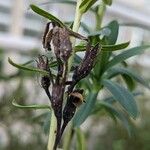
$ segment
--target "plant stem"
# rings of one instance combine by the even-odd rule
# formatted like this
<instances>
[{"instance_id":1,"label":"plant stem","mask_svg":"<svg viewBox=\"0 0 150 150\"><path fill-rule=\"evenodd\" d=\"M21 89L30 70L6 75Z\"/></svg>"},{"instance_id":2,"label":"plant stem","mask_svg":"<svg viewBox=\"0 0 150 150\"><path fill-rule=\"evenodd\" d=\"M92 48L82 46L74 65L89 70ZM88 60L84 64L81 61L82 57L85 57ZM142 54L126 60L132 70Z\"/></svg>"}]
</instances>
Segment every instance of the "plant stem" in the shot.
<instances>
[{"instance_id":1,"label":"plant stem","mask_svg":"<svg viewBox=\"0 0 150 150\"><path fill-rule=\"evenodd\" d=\"M67 129L67 131L63 140L63 149L65 150L69 150L70 148L72 137L71 139L72 133L72 124L70 124Z\"/></svg>"},{"instance_id":2,"label":"plant stem","mask_svg":"<svg viewBox=\"0 0 150 150\"><path fill-rule=\"evenodd\" d=\"M78 32L79 29L82 16L82 14L79 10L79 7L82 1L83 0L77 0L77 4L76 9L74 22L72 30L75 32ZM70 72L70 71L73 61L75 53L75 51L74 49L68 63L68 72ZM74 38L71 39L72 43L72 47L76 46L75 45L76 39Z\"/></svg>"},{"instance_id":3,"label":"plant stem","mask_svg":"<svg viewBox=\"0 0 150 150\"><path fill-rule=\"evenodd\" d=\"M54 145L56 136L57 124L57 122L53 109L51 111L51 118L50 125L49 136L47 150L53 150Z\"/></svg>"},{"instance_id":4,"label":"plant stem","mask_svg":"<svg viewBox=\"0 0 150 150\"><path fill-rule=\"evenodd\" d=\"M105 13L106 7L105 3L103 2L101 2L97 10L96 17L96 30L100 30L101 28L102 21Z\"/></svg>"}]
</instances>

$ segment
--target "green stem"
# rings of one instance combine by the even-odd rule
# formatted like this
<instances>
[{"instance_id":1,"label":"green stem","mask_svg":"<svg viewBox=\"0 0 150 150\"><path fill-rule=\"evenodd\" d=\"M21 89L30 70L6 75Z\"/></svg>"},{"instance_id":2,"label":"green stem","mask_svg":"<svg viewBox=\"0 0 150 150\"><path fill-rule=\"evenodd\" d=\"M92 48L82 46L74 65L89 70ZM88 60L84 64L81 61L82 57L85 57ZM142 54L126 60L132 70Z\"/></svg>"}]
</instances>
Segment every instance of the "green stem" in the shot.
<instances>
[{"instance_id":1,"label":"green stem","mask_svg":"<svg viewBox=\"0 0 150 150\"><path fill-rule=\"evenodd\" d=\"M82 14L79 10L79 7L82 1L83 0L78 0L77 3L76 9L74 22L72 30L75 32L78 32L79 29L82 16ZM73 60L75 55L75 51L74 49L70 58L69 57L68 67L68 71L69 73L73 62ZM75 45L76 39L74 38L71 39L72 43L72 47L76 46Z\"/></svg>"},{"instance_id":2,"label":"green stem","mask_svg":"<svg viewBox=\"0 0 150 150\"><path fill-rule=\"evenodd\" d=\"M106 7L105 3L103 2L101 2L97 10L96 17L96 30L100 30L101 28L102 21L105 13Z\"/></svg>"},{"instance_id":3,"label":"green stem","mask_svg":"<svg viewBox=\"0 0 150 150\"><path fill-rule=\"evenodd\" d=\"M51 116L50 127L49 136L47 150L53 150L54 145L56 136L57 125L57 121L53 110L51 110Z\"/></svg>"},{"instance_id":4,"label":"green stem","mask_svg":"<svg viewBox=\"0 0 150 150\"><path fill-rule=\"evenodd\" d=\"M65 136L63 140L63 149L65 150L69 150L70 148L72 137L72 124L69 126L68 126Z\"/></svg>"}]
</instances>

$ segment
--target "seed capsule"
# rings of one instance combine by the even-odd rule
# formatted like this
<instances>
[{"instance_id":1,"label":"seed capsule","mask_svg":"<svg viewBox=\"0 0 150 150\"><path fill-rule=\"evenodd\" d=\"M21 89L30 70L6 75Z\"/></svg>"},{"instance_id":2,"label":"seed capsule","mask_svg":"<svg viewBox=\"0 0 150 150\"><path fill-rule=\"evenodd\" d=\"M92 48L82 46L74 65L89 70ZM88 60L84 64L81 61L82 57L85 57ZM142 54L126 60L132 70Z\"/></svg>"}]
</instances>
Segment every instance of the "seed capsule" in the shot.
<instances>
[{"instance_id":1,"label":"seed capsule","mask_svg":"<svg viewBox=\"0 0 150 150\"><path fill-rule=\"evenodd\" d=\"M68 30L66 28L62 28L57 26L53 28L53 38L52 40L54 48L54 52L57 58L59 58L61 61L66 62L67 62L67 61L71 54L72 50L72 46L69 35Z\"/></svg>"},{"instance_id":2,"label":"seed capsule","mask_svg":"<svg viewBox=\"0 0 150 150\"><path fill-rule=\"evenodd\" d=\"M73 74L73 78L72 76L74 82L77 82L84 78L89 74L93 67L95 59L98 53L99 49L99 44L95 45L92 49L92 47L89 43L87 46L85 55L81 63L75 70Z\"/></svg>"},{"instance_id":3,"label":"seed capsule","mask_svg":"<svg viewBox=\"0 0 150 150\"><path fill-rule=\"evenodd\" d=\"M67 102L64 108L63 113L63 122L64 120L61 130L60 139L68 123L73 117L75 113L77 107L82 104L83 100L83 96L82 95L84 91L82 90L84 89L76 89L78 90L74 90L69 96L67 100Z\"/></svg>"},{"instance_id":4,"label":"seed capsule","mask_svg":"<svg viewBox=\"0 0 150 150\"><path fill-rule=\"evenodd\" d=\"M45 56L39 56L38 59L37 63L37 67L42 70L49 71L48 62L48 58ZM49 88L50 84L50 77L47 75L45 75L41 77L41 86L45 89L47 90Z\"/></svg>"},{"instance_id":5,"label":"seed capsule","mask_svg":"<svg viewBox=\"0 0 150 150\"><path fill-rule=\"evenodd\" d=\"M69 122L71 120L75 113L77 107L81 105L83 102L83 98L82 93L83 95L83 90L79 89L75 90L69 95L69 96L67 100L67 102L63 111L63 118L64 122Z\"/></svg>"}]
</instances>

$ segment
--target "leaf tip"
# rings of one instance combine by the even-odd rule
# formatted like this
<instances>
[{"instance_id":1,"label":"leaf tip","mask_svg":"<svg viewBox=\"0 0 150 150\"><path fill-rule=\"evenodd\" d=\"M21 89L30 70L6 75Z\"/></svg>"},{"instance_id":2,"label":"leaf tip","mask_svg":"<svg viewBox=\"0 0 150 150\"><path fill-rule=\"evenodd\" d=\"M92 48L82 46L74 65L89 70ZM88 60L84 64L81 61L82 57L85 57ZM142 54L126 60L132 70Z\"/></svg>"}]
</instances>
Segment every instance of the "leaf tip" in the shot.
<instances>
[{"instance_id":1,"label":"leaf tip","mask_svg":"<svg viewBox=\"0 0 150 150\"><path fill-rule=\"evenodd\" d=\"M10 57L8 57L8 61L11 65L13 61L12 61Z\"/></svg>"},{"instance_id":2,"label":"leaf tip","mask_svg":"<svg viewBox=\"0 0 150 150\"><path fill-rule=\"evenodd\" d=\"M30 8L32 9L36 6L34 4L30 4Z\"/></svg>"}]
</instances>

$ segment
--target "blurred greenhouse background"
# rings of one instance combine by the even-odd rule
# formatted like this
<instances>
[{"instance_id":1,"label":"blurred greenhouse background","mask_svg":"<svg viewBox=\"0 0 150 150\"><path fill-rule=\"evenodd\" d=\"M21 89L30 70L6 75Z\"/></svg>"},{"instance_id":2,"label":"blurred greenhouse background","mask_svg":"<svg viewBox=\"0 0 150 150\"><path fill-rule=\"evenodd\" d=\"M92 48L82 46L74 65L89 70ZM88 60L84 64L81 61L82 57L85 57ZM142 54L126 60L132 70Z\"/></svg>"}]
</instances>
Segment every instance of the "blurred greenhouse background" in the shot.
<instances>
[{"instance_id":1,"label":"blurred greenhouse background","mask_svg":"<svg viewBox=\"0 0 150 150\"><path fill-rule=\"evenodd\" d=\"M75 7L70 5L54 3L44 4L49 0L38 1L40 0L0 0L0 150L37 150L46 149L47 135L43 132L49 125L40 118L49 118L49 114L47 112L36 110L33 111L29 110L27 111L18 109L11 105L14 98L21 104L44 103L49 103L45 95L39 85L39 76L19 70L11 66L8 62L8 57L10 57L17 62L22 64L29 60L36 59L42 48L41 40L45 24L47 21L34 13L29 9L29 5L32 3L39 5L53 14L66 21L73 21ZM88 119L86 123L84 123L82 127L86 134L88 140L89 150L146 150L150 150L150 100L149 102L150 93L148 90L140 86L136 89L144 94L138 98L138 104L140 112L140 116L136 121L136 128L133 136L129 137L121 125L114 123L109 117L102 114L99 114L91 119ZM109 22L112 20L117 20L121 25L119 32L118 42L130 41L130 47L132 47L144 44L150 44L150 0L114 0L112 6L107 8L106 14L104 20L104 24ZM150 83L150 51L146 50L142 55L131 58L128 61L132 66L136 68L145 79ZM92 29L94 20L93 14L89 12L83 17L83 22L87 23ZM80 30L84 35L84 30Z\"/></svg>"}]
</instances>

